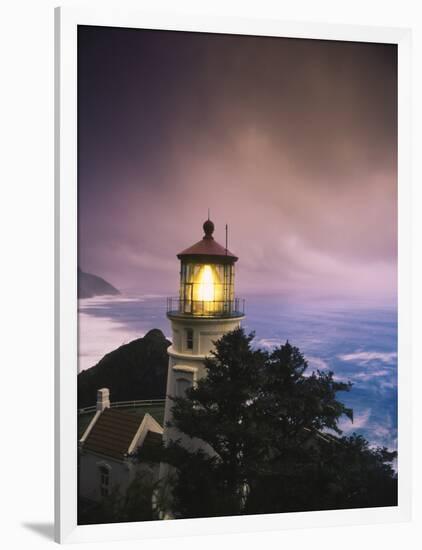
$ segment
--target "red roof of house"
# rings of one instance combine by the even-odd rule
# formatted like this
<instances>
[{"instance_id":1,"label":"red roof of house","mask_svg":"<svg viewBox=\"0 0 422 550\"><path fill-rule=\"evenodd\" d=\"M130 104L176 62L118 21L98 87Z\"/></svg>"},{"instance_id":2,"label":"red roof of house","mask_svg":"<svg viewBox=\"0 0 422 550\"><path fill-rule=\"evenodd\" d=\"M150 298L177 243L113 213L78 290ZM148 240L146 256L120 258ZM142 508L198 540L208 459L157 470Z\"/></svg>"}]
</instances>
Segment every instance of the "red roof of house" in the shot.
<instances>
[{"instance_id":1,"label":"red roof of house","mask_svg":"<svg viewBox=\"0 0 422 550\"><path fill-rule=\"evenodd\" d=\"M127 453L132 442L142 422L144 415L140 415L122 411L116 409L106 408L98 418L88 435L84 443L84 449L99 453L108 456L119 459L123 459Z\"/></svg>"}]
</instances>

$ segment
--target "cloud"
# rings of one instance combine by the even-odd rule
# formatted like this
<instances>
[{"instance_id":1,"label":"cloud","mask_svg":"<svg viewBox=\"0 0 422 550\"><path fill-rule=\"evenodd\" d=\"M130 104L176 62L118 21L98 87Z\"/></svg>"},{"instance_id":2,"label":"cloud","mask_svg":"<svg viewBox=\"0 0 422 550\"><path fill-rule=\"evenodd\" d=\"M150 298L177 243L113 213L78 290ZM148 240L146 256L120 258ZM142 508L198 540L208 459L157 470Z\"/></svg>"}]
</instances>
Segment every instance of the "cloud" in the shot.
<instances>
[{"instance_id":1,"label":"cloud","mask_svg":"<svg viewBox=\"0 0 422 550\"><path fill-rule=\"evenodd\" d=\"M379 386L381 390L393 390L397 388L397 380L396 375L389 380L388 381L382 380L379 382Z\"/></svg>"},{"instance_id":2,"label":"cloud","mask_svg":"<svg viewBox=\"0 0 422 550\"><path fill-rule=\"evenodd\" d=\"M319 370L328 370L329 366L327 362L321 358L313 356L307 356L306 358L308 362L310 369Z\"/></svg>"},{"instance_id":3,"label":"cloud","mask_svg":"<svg viewBox=\"0 0 422 550\"><path fill-rule=\"evenodd\" d=\"M271 349L282 345L286 342L279 339L273 338L263 338L258 341L259 344L264 347L268 349Z\"/></svg>"},{"instance_id":4,"label":"cloud","mask_svg":"<svg viewBox=\"0 0 422 550\"><path fill-rule=\"evenodd\" d=\"M390 392L397 388L397 382L396 373L394 370L380 369L376 369L372 370L368 370L367 372L362 372L355 374L351 374L352 382L357 384L361 383L364 388L368 383L379 391L385 391Z\"/></svg>"},{"instance_id":5,"label":"cloud","mask_svg":"<svg viewBox=\"0 0 422 550\"><path fill-rule=\"evenodd\" d=\"M209 207L216 226L215 239L224 243L224 225L230 224L230 245L239 257L237 283L238 292L287 293L301 298L305 295L396 300L397 188L396 46L390 45L227 36L192 33L133 32L122 29L84 28L79 31L78 210L79 260L85 269L109 279L119 288L131 287L157 294L177 288L178 270L177 252L203 237L201 227Z\"/></svg>"},{"instance_id":6,"label":"cloud","mask_svg":"<svg viewBox=\"0 0 422 550\"><path fill-rule=\"evenodd\" d=\"M383 377L389 376L393 375L391 370L384 369L381 369L377 370L372 370L365 372L360 372L353 376L354 379L357 379L363 381L368 381L373 379Z\"/></svg>"},{"instance_id":7,"label":"cloud","mask_svg":"<svg viewBox=\"0 0 422 550\"><path fill-rule=\"evenodd\" d=\"M371 447L384 446L391 450L397 450L397 428L390 415L386 417L383 417L382 421L377 423L372 423L371 428Z\"/></svg>"},{"instance_id":8,"label":"cloud","mask_svg":"<svg viewBox=\"0 0 422 550\"><path fill-rule=\"evenodd\" d=\"M360 413L354 415L353 423L347 417L342 417L339 422L339 428L345 432L349 432L366 427L371 416L371 412L372 412L370 408L364 410Z\"/></svg>"},{"instance_id":9,"label":"cloud","mask_svg":"<svg viewBox=\"0 0 422 550\"><path fill-rule=\"evenodd\" d=\"M396 362L397 358L397 352L388 352L366 351L358 351L353 353L337 355L339 359L346 362L352 362L357 364L363 366L376 362L380 362L388 365L392 365Z\"/></svg>"}]
</instances>

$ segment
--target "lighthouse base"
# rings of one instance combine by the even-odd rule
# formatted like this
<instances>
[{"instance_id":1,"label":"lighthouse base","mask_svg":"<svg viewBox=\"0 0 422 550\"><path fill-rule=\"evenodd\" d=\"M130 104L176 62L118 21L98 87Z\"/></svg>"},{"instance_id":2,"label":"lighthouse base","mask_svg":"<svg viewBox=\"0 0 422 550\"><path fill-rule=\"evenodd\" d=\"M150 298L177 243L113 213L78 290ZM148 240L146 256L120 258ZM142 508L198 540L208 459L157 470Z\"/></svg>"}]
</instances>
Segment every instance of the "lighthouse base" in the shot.
<instances>
[{"instance_id":1,"label":"lighthouse base","mask_svg":"<svg viewBox=\"0 0 422 550\"><path fill-rule=\"evenodd\" d=\"M163 440L165 446L172 440L178 440L188 450L193 451L201 449L208 453L212 454L213 450L202 440L189 437L168 424L172 419L173 397L184 397L186 390L194 385L207 374L204 363L206 357L210 355L214 348L214 343L227 333L239 328L243 315L227 318L188 318L167 314L172 323L173 343L168 349L169 362L167 382ZM171 490L172 480L178 473L167 464L161 463L160 468L160 501L165 504L160 507L160 514L167 519L172 519L171 503L172 499Z\"/></svg>"}]
</instances>

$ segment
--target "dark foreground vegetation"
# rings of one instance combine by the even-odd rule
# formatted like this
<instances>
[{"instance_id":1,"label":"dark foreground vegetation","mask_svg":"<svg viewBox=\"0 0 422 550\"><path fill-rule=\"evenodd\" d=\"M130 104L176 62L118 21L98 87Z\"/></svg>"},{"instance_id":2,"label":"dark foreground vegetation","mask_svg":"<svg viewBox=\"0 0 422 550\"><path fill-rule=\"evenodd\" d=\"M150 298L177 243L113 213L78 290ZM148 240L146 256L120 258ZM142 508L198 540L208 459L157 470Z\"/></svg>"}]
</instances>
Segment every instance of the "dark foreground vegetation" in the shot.
<instances>
[{"instance_id":1,"label":"dark foreground vegetation","mask_svg":"<svg viewBox=\"0 0 422 550\"><path fill-rule=\"evenodd\" d=\"M175 442L164 451L165 460L176 468L178 474L174 482L174 509L178 517L194 517L386 506L397 506L397 478L391 464L397 454L384 448L372 448L364 438L355 434L349 437L343 437L337 423L344 414L353 420L353 411L345 407L337 398L338 392L349 391L352 384L334 381L332 372L307 372L308 365L300 351L288 343L269 353L251 348L252 335L247 335L240 329L226 335L217 343L214 356L206 360L207 377L199 381L197 387L188 390L185 398L174 398L173 423L180 431L206 442L213 451L209 454L202 451L190 452Z\"/></svg>"},{"instance_id":2,"label":"dark foreground vegetation","mask_svg":"<svg viewBox=\"0 0 422 550\"><path fill-rule=\"evenodd\" d=\"M332 372L308 372L307 362L299 350L288 342L270 353L250 347L253 337L240 329L223 336L216 344L215 353L205 361L207 376L199 381L197 386L188 390L184 398L174 398L173 425L194 440L199 439L207 444L207 450L188 450L177 441L164 448L154 448L143 460L168 463L173 474L166 480L168 492L161 506L171 511L176 518L186 518L386 506L397 506L397 476L391 465L397 454L384 448L374 448L360 435L343 436L338 424L342 415L353 419L353 411L345 407L337 397L338 392L350 391L351 384L334 380ZM124 499L106 502L96 508L94 517L104 517L103 521L132 521L158 518L157 511L152 510L151 497L157 485L144 478L137 481L126 505Z\"/></svg>"},{"instance_id":3,"label":"dark foreground vegetation","mask_svg":"<svg viewBox=\"0 0 422 550\"><path fill-rule=\"evenodd\" d=\"M78 501L78 525L131 522L138 521L148 521L158 519L158 515L153 508L152 504L153 498L153 493L157 486L150 475L138 475L129 487L126 493L122 495L117 488L107 497L103 499L101 503L92 502L79 498Z\"/></svg>"}]
</instances>

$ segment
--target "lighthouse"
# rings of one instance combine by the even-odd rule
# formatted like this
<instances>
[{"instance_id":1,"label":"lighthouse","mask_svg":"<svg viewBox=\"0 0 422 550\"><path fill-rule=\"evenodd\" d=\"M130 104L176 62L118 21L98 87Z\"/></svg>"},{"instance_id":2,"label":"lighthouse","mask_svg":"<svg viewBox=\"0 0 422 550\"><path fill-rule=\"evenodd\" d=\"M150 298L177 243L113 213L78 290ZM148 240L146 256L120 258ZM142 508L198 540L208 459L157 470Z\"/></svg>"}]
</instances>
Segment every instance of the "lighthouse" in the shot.
<instances>
[{"instance_id":1,"label":"lighthouse","mask_svg":"<svg viewBox=\"0 0 422 550\"><path fill-rule=\"evenodd\" d=\"M167 299L167 316L171 323L172 331L172 344L168 349L169 360L164 421L164 442L174 439L180 439L187 448L194 448L202 444L191 440L172 427L166 426L172 417L173 397L183 397L187 389L196 384L198 380L206 375L204 361L214 348L214 342L218 340L226 333L238 328L244 316L244 301L235 296L235 264L238 258L227 249L227 228L225 247L216 242L213 236L214 224L209 218L203 225L204 234L202 239L176 255L180 261L180 278L179 297Z\"/></svg>"}]
</instances>

